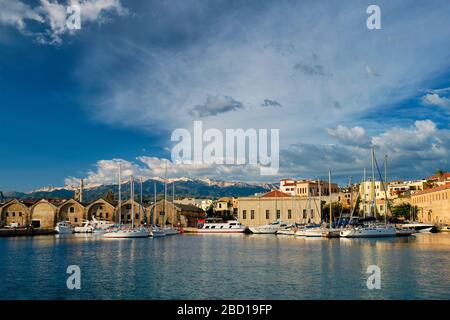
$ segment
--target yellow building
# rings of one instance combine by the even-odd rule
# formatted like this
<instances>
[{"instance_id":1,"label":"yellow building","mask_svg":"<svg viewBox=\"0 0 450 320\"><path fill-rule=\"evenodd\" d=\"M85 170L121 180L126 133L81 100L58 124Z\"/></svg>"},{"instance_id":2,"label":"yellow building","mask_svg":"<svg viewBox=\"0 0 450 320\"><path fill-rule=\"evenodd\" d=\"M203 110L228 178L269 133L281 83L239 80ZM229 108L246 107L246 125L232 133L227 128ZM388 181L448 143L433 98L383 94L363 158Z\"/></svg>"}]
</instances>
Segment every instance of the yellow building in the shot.
<instances>
[{"instance_id":1,"label":"yellow building","mask_svg":"<svg viewBox=\"0 0 450 320\"><path fill-rule=\"evenodd\" d=\"M110 222L115 222L118 218L115 213L116 209L114 205L104 199L101 198L89 204L86 208L88 219L92 219L93 216L97 219L106 220Z\"/></svg>"},{"instance_id":2,"label":"yellow building","mask_svg":"<svg viewBox=\"0 0 450 320\"><path fill-rule=\"evenodd\" d=\"M58 208L52 203L46 199L42 199L34 204L30 209L31 217L31 223L35 229L36 228L51 229L56 225Z\"/></svg>"},{"instance_id":3,"label":"yellow building","mask_svg":"<svg viewBox=\"0 0 450 320\"><path fill-rule=\"evenodd\" d=\"M197 227L197 220L204 218L205 214L203 210L195 205L189 204L173 203L169 201L160 200L156 203L146 208L147 218L147 224L155 224L160 226L164 226L168 224L173 225L177 225L179 224L184 227Z\"/></svg>"},{"instance_id":4,"label":"yellow building","mask_svg":"<svg viewBox=\"0 0 450 320\"><path fill-rule=\"evenodd\" d=\"M312 197L308 200L308 198L292 196L277 189L260 196L246 197L238 197L238 220L244 225L249 227L263 225L271 223L279 219L287 223L307 223L309 222L320 223L321 219L319 211L320 206L318 197ZM322 201L328 200L322 197Z\"/></svg>"},{"instance_id":5,"label":"yellow building","mask_svg":"<svg viewBox=\"0 0 450 320\"><path fill-rule=\"evenodd\" d=\"M67 221L71 224L75 226L83 226L83 220L87 219L85 212L85 208L82 204L77 201L73 199L69 199L61 204L58 208L57 217L58 222Z\"/></svg>"},{"instance_id":6,"label":"yellow building","mask_svg":"<svg viewBox=\"0 0 450 320\"><path fill-rule=\"evenodd\" d=\"M0 215L1 213L0 225L9 226L17 224L18 227L23 227L30 224L30 214L29 207L24 203L16 199L13 199L0 207Z\"/></svg>"},{"instance_id":7,"label":"yellow building","mask_svg":"<svg viewBox=\"0 0 450 320\"><path fill-rule=\"evenodd\" d=\"M440 186L417 192L411 196L411 204L417 207L417 217L421 222L439 224L450 224L450 183L447 183Z\"/></svg>"}]
</instances>

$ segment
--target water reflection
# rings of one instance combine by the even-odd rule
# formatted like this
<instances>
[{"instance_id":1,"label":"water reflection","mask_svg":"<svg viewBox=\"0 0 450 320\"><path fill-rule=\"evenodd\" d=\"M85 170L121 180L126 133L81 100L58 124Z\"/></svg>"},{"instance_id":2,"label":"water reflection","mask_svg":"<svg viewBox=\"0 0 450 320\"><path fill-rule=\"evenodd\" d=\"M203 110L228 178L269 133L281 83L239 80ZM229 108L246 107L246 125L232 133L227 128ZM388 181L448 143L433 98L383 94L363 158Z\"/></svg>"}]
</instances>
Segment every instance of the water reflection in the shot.
<instances>
[{"instance_id":1,"label":"water reflection","mask_svg":"<svg viewBox=\"0 0 450 320\"><path fill-rule=\"evenodd\" d=\"M6 299L241 299L448 299L450 292L450 282L448 274L450 263L450 234L422 234L406 238L364 239L337 239L284 237L269 235L183 235L163 238L133 239L104 239L95 235L77 235L0 238L0 270L3 280L0 284L0 298ZM66 269L69 264L79 265L82 271L82 290L67 290L65 283L67 278ZM367 275L366 270L369 265L380 266L382 274L382 290L368 290L366 285Z\"/></svg>"}]
</instances>

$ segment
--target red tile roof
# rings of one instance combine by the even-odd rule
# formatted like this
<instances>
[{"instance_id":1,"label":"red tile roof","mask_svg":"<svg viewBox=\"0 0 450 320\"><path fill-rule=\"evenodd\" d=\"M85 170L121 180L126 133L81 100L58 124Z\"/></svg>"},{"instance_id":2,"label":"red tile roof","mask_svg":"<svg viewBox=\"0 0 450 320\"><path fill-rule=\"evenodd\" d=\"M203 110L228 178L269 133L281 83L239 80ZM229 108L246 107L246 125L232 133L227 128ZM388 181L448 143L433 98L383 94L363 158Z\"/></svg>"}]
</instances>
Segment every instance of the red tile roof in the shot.
<instances>
[{"instance_id":1,"label":"red tile roof","mask_svg":"<svg viewBox=\"0 0 450 320\"><path fill-rule=\"evenodd\" d=\"M434 192L440 191L448 189L450 189L450 182L443 185L436 187L423 190L413 194L413 196L415 196L429 193Z\"/></svg>"},{"instance_id":2,"label":"red tile roof","mask_svg":"<svg viewBox=\"0 0 450 320\"><path fill-rule=\"evenodd\" d=\"M446 172L448 173L443 173L442 175L436 174L427 178L427 180L436 180L442 178L446 178L446 179L450 178L450 172Z\"/></svg>"},{"instance_id":3,"label":"red tile roof","mask_svg":"<svg viewBox=\"0 0 450 320\"><path fill-rule=\"evenodd\" d=\"M286 193L282 192L278 190L273 190L263 195L262 197L290 197L290 195Z\"/></svg>"}]
</instances>

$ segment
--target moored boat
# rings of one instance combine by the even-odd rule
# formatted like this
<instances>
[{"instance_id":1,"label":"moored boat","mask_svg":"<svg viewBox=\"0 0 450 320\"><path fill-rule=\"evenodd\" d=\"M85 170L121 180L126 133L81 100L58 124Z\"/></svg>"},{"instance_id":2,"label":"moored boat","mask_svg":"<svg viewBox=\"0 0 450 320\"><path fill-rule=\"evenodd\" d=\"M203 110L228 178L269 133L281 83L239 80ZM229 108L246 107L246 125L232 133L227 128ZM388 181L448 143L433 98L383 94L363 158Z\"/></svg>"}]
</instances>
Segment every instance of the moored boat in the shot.
<instances>
[{"instance_id":1,"label":"moored boat","mask_svg":"<svg viewBox=\"0 0 450 320\"><path fill-rule=\"evenodd\" d=\"M418 233L426 233L433 232L431 233L438 232L438 230L436 226L432 224L430 224L415 222L417 223L410 223L402 224L401 227L403 229L412 229L416 231Z\"/></svg>"},{"instance_id":2,"label":"moored boat","mask_svg":"<svg viewBox=\"0 0 450 320\"><path fill-rule=\"evenodd\" d=\"M247 227L243 226L239 221L235 220L229 220L224 222L220 222L215 219L207 219L205 223L199 228L197 233L243 233L246 231Z\"/></svg>"},{"instance_id":3,"label":"moored boat","mask_svg":"<svg viewBox=\"0 0 450 320\"><path fill-rule=\"evenodd\" d=\"M289 225L279 220L278 220L270 224L254 227L249 228L252 233L257 234L274 234L279 230L283 228L285 228Z\"/></svg>"},{"instance_id":4,"label":"moored boat","mask_svg":"<svg viewBox=\"0 0 450 320\"><path fill-rule=\"evenodd\" d=\"M65 222L58 222L55 228L55 231L59 234L72 234L73 232L73 227L71 226L69 222L63 221Z\"/></svg>"},{"instance_id":5,"label":"moored boat","mask_svg":"<svg viewBox=\"0 0 450 320\"><path fill-rule=\"evenodd\" d=\"M340 232L340 237L349 238L365 238L386 237L392 237L396 236L396 230L394 227L387 225L378 226L376 225L370 225L368 226L359 226L343 229Z\"/></svg>"}]
</instances>

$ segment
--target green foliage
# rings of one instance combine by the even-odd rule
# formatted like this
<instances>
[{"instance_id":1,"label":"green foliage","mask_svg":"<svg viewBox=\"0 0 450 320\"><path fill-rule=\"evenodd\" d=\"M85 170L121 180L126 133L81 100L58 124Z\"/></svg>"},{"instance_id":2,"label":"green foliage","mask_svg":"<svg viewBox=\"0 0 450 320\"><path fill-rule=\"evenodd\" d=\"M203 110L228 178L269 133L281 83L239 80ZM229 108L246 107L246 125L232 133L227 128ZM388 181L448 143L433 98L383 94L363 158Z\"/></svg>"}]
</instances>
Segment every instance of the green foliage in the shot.
<instances>
[{"instance_id":1,"label":"green foliage","mask_svg":"<svg viewBox=\"0 0 450 320\"><path fill-rule=\"evenodd\" d=\"M411 213L411 212L413 209L413 207L408 203L403 203L401 204L392 206L391 209L392 216L397 219L402 217L406 219L410 219Z\"/></svg>"}]
</instances>

